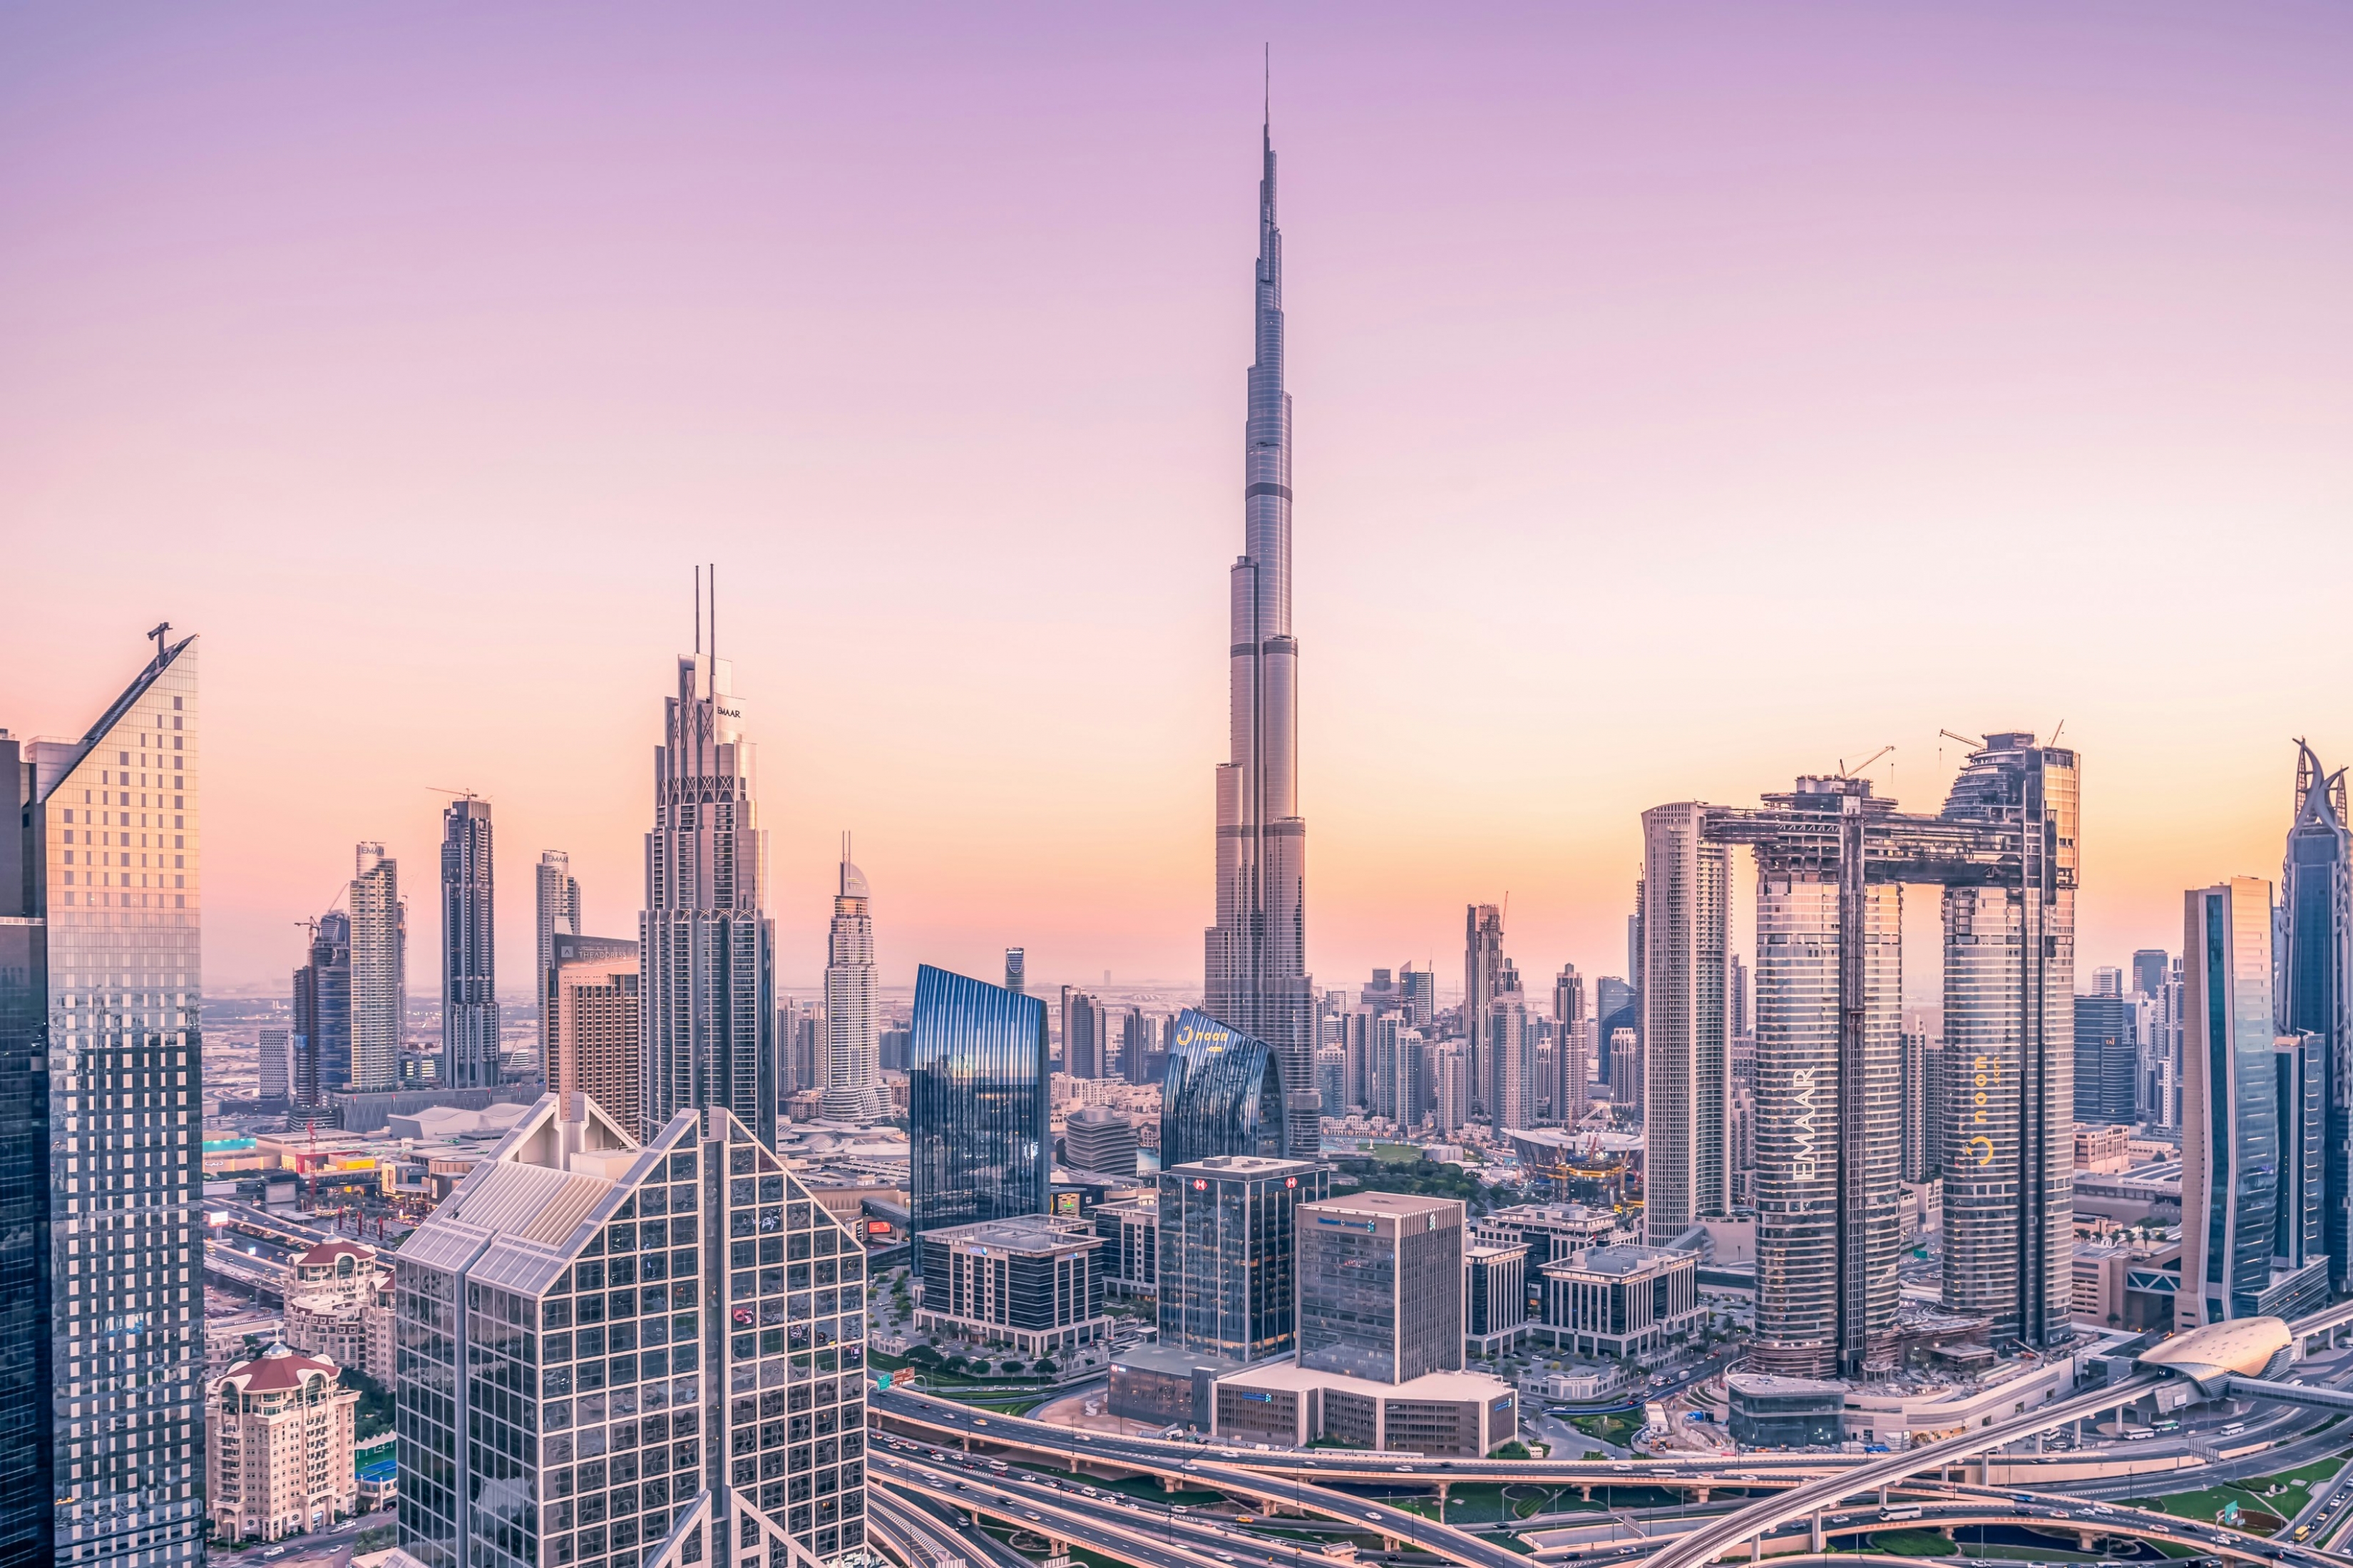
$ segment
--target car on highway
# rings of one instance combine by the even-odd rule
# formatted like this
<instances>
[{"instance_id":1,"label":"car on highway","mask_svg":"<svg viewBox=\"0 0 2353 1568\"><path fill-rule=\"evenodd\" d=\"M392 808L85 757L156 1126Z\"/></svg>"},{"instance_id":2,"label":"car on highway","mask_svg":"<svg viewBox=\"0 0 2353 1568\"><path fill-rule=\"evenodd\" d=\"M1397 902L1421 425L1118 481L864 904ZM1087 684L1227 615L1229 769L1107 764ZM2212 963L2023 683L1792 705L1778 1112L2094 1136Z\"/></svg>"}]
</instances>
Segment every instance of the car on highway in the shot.
<instances>
[{"instance_id":1,"label":"car on highway","mask_svg":"<svg viewBox=\"0 0 2353 1568\"><path fill-rule=\"evenodd\" d=\"M1033 1511L1024 1511L1023 1519L1033 1521L1039 1521L1042 1516Z\"/></svg>"}]
</instances>

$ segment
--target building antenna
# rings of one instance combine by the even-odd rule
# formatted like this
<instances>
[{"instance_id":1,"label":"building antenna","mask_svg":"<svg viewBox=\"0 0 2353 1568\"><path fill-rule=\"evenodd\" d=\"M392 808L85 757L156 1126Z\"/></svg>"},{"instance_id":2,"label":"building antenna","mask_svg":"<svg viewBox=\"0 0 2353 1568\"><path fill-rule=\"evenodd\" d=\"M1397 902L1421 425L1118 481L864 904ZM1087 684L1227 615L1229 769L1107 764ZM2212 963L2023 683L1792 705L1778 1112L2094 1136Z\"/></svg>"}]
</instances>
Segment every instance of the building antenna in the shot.
<instances>
[{"instance_id":1,"label":"building antenna","mask_svg":"<svg viewBox=\"0 0 2353 1568\"><path fill-rule=\"evenodd\" d=\"M694 599L694 652L699 657L702 652L702 619L703 591L702 580L702 568L700 564L695 567Z\"/></svg>"},{"instance_id":2,"label":"building antenna","mask_svg":"<svg viewBox=\"0 0 2353 1568\"><path fill-rule=\"evenodd\" d=\"M709 588L711 603L710 613L710 652L715 662L716 649L716 573L715 563L709 563Z\"/></svg>"},{"instance_id":3,"label":"building antenna","mask_svg":"<svg viewBox=\"0 0 2353 1568\"><path fill-rule=\"evenodd\" d=\"M1271 40L1262 45L1264 50L1262 91L1263 95L1262 125L1271 132Z\"/></svg>"}]
</instances>

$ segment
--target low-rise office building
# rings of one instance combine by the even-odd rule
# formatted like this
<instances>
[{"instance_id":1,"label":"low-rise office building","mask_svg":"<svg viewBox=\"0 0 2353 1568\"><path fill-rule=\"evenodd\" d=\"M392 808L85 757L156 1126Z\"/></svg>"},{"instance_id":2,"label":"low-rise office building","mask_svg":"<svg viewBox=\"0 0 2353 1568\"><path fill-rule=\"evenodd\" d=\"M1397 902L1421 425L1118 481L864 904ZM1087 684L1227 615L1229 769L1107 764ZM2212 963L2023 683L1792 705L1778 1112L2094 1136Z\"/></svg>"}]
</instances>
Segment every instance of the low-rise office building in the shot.
<instances>
[{"instance_id":1,"label":"low-rise office building","mask_svg":"<svg viewBox=\"0 0 2353 1568\"><path fill-rule=\"evenodd\" d=\"M1474 1245L1494 1247L1524 1246L1528 1249L1526 1268L1532 1271L1597 1246L1631 1240L1633 1234L1612 1210L1572 1203L1515 1205L1494 1211L1473 1221L1472 1238Z\"/></svg>"},{"instance_id":2,"label":"low-rise office building","mask_svg":"<svg viewBox=\"0 0 2353 1568\"><path fill-rule=\"evenodd\" d=\"M1104 1287L1109 1293L1129 1296L1152 1296L1156 1290L1158 1211L1156 1195L1100 1205L1092 1210L1091 1217L1104 1244L1101 1258Z\"/></svg>"},{"instance_id":3,"label":"low-rise office building","mask_svg":"<svg viewBox=\"0 0 2353 1568\"><path fill-rule=\"evenodd\" d=\"M1581 1357L1653 1358L1704 1324L1707 1313L1698 1300L1696 1255L1672 1249L1630 1245L1593 1247L1569 1260L1553 1262L1543 1269L1542 1322L1531 1326L1531 1337Z\"/></svg>"},{"instance_id":4,"label":"low-rise office building","mask_svg":"<svg viewBox=\"0 0 2353 1568\"><path fill-rule=\"evenodd\" d=\"M1219 1377L1213 1387L1214 1433L1222 1437L1296 1447L1328 1438L1366 1449L1410 1451L1440 1458L1482 1458L1517 1436L1517 1394L1511 1385L1483 1373L1441 1370L1394 1384L1303 1367L1285 1360Z\"/></svg>"},{"instance_id":5,"label":"low-rise office building","mask_svg":"<svg viewBox=\"0 0 2353 1568\"><path fill-rule=\"evenodd\" d=\"M923 1232L916 1240L923 1255L920 1295L913 1320L916 1330L1010 1348L1033 1356L1074 1349L1107 1338L1110 1321L1103 1310L1103 1281L1097 1256L1104 1243L1085 1222L1045 1215L1024 1215Z\"/></svg>"},{"instance_id":6,"label":"low-rise office building","mask_svg":"<svg viewBox=\"0 0 2353 1568\"><path fill-rule=\"evenodd\" d=\"M1498 1247L1474 1246L1465 1250L1463 1261L1463 1313L1465 1354L1490 1357L1516 1347L1527 1335L1526 1247Z\"/></svg>"},{"instance_id":7,"label":"low-rise office building","mask_svg":"<svg viewBox=\"0 0 2353 1568\"><path fill-rule=\"evenodd\" d=\"M1739 1448L1834 1448L1841 1443L1846 1385L1839 1382L1752 1373L1734 1373L1726 1375L1729 1433Z\"/></svg>"}]
</instances>

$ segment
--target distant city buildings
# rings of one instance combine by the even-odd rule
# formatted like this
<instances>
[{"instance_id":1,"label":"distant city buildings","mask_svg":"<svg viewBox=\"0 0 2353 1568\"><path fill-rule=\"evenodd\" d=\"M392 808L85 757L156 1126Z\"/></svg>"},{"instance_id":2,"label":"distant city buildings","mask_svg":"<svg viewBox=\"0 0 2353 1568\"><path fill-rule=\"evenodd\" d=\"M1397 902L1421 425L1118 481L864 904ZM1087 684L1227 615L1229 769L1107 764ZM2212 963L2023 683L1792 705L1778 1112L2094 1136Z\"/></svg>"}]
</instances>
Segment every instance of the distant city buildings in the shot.
<instances>
[{"instance_id":1,"label":"distant city buildings","mask_svg":"<svg viewBox=\"0 0 2353 1568\"><path fill-rule=\"evenodd\" d=\"M1075 987L1063 985L1060 996L1060 1026L1063 1069L1072 1077L1092 1079L1104 1076L1104 1013L1102 1005L1092 995Z\"/></svg>"},{"instance_id":2,"label":"distant city buildings","mask_svg":"<svg viewBox=\"0 0 2353 1568\"><path fill-rule=\"evenodd\" d=\"M470 796L451 803L445 811L441 861L443 1049L439 1076L442 1084L458 1089L496 1087L503 1079L495 982L495 923L492 838L490 802Z\"/></svg>"},{"instance_id":3,"label":"distant city buildings","mask_svg":"<svg viewBox=\"0 0 2353 1568\"><path fill-rule=\"evenodd\" d=\"M1005 950L1004 988L1017 994L1022 994L1026 987L1026 950L1018 947L1010 947Z\"/></svg>"},{"instance_id":4,"label":"distant city buildings","mask_svg":"<svg viewBox=\"0 0 2353 1568\"><path fill-rule=\"evenodd\" d=\"M861 871L849 861L847 835L829 931L825 980L828 1038L821 1105L827 1119L867 1124L887 1117L890 1107L881 1084L879 1039L881 1022L870 888Z\"/></svg>"},{"instance_id":5,"label":"distant city buildings","mask_svg":"<svg viewBox=\"0 0 2353 1568\"><path fill-rule=\"evenodd\" d=\"M580 936L584 919L579 884L570 872L569 855L562 850L543 850L535 868L534 888L535 951L533 974L540 1005L543 1071L555 1058L554 942L558 936Z\"/></svg>"},{"instance_id":6,"label":"distant city buildings","mask_svg":"<svg viewBox=\"0 0 2353 1568\"><path fill-rule=\"evenodd\" d=\"M1589 1104L1591 1039L1586 1008L1586 987L1573 963L1564 964L1554 986L1553 1011L1556 1029L1555 1079L1549 1094L1553 1119L1567 1126L1581 1121Z\"/></svg>"},{"instance_id":7,"label":"distant city buildings","mask_svg":"<svg viewBox=\"0 0 2353 1568\"><path fill-rule=\"evenodd\" d=\"M396 861L385 855L382 843L363 842L354 848L354 874L346 895L350 913L349 987L351 1057L350 1088L363 1091L379 1091L397 1089L405 1009L405 933Z\"/></svg>"},{"instance_id":8,"label":"distant city buildings","mask_svg":"<svg viewBox=\"0 0 2353 1568\"><path fill-rule=\"evenodd\" d=\"M297 1111L309 1120L328 1106L327 1094L353 1087L350 919L343 911L329 910L312 926L305 963L292 976L292 1008L295 1079L293 1100Z\"/></svg>"}]
</instances>

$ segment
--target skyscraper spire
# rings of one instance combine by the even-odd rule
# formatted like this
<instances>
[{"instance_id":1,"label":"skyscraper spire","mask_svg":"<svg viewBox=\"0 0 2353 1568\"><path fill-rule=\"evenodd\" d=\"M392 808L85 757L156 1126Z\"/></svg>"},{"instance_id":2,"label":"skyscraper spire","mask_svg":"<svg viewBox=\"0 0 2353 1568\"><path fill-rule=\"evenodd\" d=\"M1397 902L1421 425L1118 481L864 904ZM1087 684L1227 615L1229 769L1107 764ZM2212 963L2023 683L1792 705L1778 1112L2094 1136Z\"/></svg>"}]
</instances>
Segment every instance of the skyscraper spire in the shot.
<instances>
[{"instance_id":1,"label":"skyscraper spire","mask_svg":"<svg viewBox=\"0 0 2353 1568\"><path fill-rule=\"evenodd\" d=\"M1263 134L1259 253L1254 274L1254 362L1249 372L1245 447L1244 551L1230 571L1230 758L1217 775L1218 922L1205 934L1205 1009L1222 1023L1269 1042L1282 1077L1290 1148L1311 1158L1320 1141L1319 1101L1313 1084L1314 1016L1311 984L1304 970L1304 827L1297 802L1297 648L1291 620L1291 400L1284 387L1280 230L1270 113Z\"/></svg>"}]
</instances>

